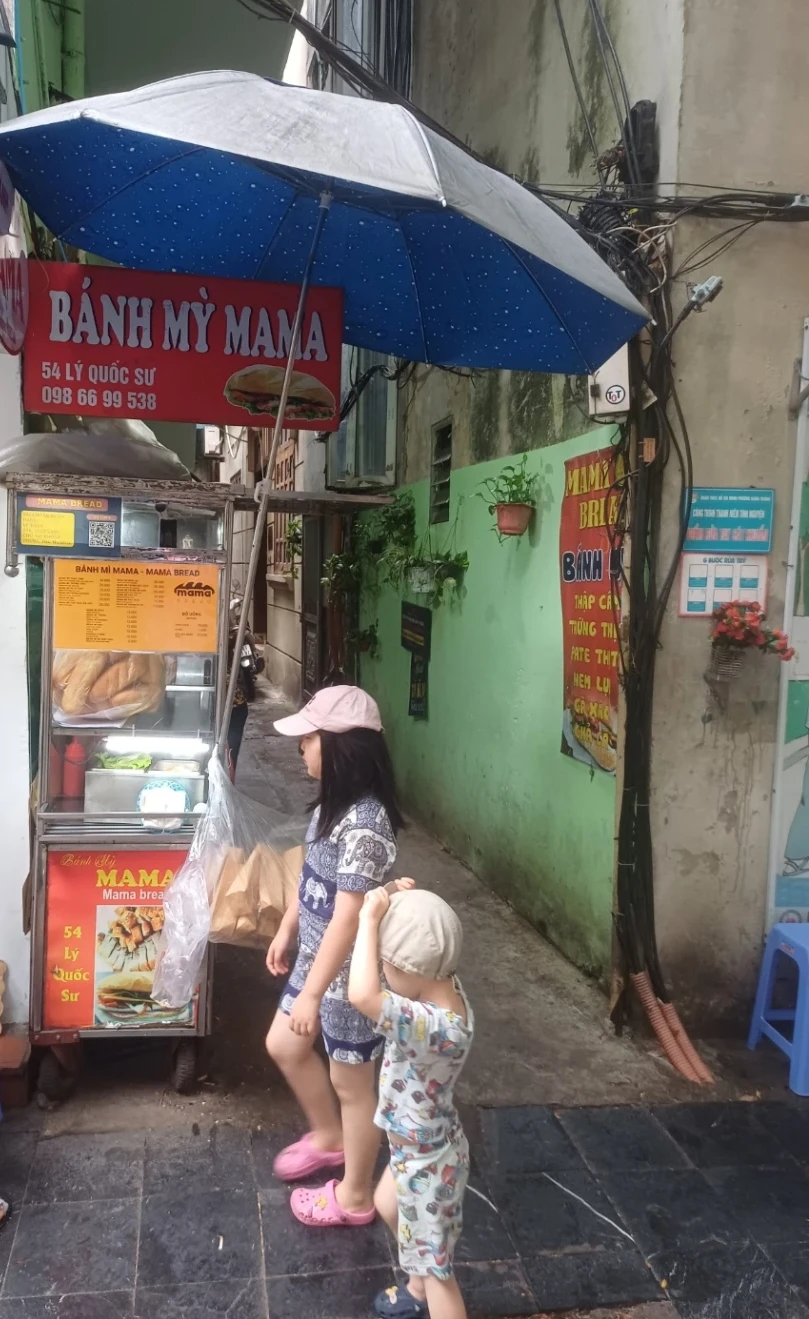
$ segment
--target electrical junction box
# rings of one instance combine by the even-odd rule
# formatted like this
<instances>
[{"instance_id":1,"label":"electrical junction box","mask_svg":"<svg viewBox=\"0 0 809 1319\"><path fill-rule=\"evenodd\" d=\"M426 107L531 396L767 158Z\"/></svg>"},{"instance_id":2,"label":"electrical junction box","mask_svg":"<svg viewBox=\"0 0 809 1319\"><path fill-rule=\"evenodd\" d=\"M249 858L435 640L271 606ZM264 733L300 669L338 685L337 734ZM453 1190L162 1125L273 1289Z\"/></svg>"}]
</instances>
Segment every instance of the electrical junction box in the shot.
<instances>
[{"instance_id":1,"label":"electrical junction box","mask_svg":"<svg viewBox=\"0 0 809 1319\"><path fill-rule=\"evenodd\" d=\"M592 419L601 420L613 420L628 415L630 409L629 392L629 369L628 348L626 344L592 375L588 377L589 414Z\"/></svg>"}]
</instances>

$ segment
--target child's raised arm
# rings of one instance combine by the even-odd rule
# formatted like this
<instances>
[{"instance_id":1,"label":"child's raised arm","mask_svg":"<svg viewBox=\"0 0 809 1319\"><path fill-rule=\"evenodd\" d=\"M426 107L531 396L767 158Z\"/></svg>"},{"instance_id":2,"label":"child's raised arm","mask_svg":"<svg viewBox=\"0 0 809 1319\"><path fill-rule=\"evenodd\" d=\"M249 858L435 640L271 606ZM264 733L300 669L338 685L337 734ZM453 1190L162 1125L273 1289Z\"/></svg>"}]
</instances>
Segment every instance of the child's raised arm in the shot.
<instances>
[{"instance_id":1,"label":"child's raised arm","mask_svg":"<svg viewBox=\"0 0 809 1319\"><path fill-rule=\"evenodd\" d=\"M360 913L359 927L351 962L348 989L349 999L352 1005L373 1021L379 1020L382 1008L382 995L379 966L379 927L390 905L390 894L384 886L366 894Z\"/></svg>"}]
</instances>

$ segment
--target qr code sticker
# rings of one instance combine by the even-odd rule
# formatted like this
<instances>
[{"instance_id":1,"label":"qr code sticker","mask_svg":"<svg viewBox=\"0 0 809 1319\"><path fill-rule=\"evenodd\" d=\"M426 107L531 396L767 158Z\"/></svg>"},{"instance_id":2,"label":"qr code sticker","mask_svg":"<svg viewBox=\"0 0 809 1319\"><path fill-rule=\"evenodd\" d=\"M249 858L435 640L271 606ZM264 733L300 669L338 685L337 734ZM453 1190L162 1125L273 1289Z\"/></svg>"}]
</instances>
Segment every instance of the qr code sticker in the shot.
<instances>
[{"instance_id":1,"label":"qr code sticker","mask_svg":"<svg viewBox=\"0 0 809 1319\"><path fill-rule=\"evenodd\" d=\"M91 520L88 523L88 548L93 549L113 549L115 545L115 522Z\"/></svg>"}]
</instances>

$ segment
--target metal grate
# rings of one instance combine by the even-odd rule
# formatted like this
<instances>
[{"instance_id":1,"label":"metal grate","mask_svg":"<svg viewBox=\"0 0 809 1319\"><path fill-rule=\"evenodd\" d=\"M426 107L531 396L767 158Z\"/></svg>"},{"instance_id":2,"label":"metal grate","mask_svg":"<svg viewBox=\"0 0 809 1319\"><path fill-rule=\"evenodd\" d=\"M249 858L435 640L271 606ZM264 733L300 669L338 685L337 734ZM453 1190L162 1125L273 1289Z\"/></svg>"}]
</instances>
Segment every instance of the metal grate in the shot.
<instances>
[{"instance_id":1,"label":"metal grate","mask_svg":"<svg viewBox=\"0 0 809 1319\"><path fill-rule=\"evenodd\" d=\"M450 483L452 460L452 420L447 420L433 427L430 496L430 523L435 524L449 521L450 511Z\"/></svg>"}]
</instances>

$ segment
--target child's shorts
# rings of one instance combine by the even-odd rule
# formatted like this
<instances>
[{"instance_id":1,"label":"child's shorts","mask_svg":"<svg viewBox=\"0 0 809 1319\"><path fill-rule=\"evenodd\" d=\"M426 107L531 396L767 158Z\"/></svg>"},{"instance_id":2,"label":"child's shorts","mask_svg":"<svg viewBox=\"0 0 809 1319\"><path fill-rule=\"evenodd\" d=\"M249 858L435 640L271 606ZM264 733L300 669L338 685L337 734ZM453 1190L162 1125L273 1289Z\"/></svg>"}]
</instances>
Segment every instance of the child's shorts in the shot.
<instances>
[{"instance_id":1,"label":"child's shorts","mask_svg":"<svg viewBox=\"0 0 809 1319\"><path fill-rule=\"evenodd\" d=\"M424 1152L411 1147L391 1146L391 1167L397 1194L399 1214L398 1244L400 1265L408 1274L419 1276L432 1275L444 1281L452 1276L454 1251L462 1229L462 1208L469 1172L469 1147L463 1131L459 1128L450 1135L446 1145Z\"/></svg>"}]
</instances>

